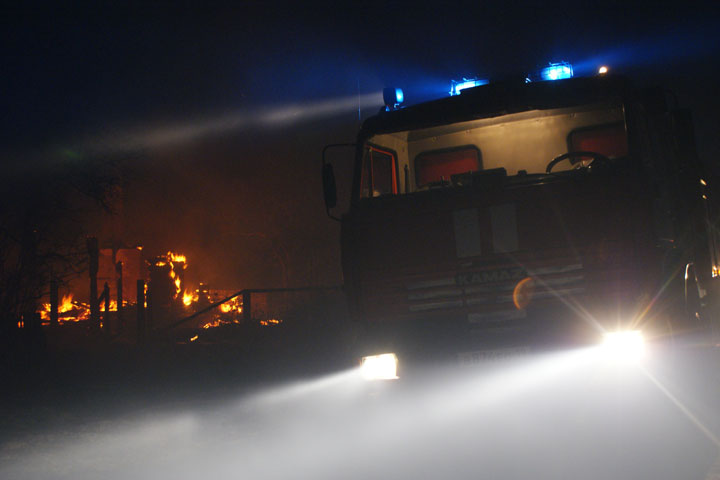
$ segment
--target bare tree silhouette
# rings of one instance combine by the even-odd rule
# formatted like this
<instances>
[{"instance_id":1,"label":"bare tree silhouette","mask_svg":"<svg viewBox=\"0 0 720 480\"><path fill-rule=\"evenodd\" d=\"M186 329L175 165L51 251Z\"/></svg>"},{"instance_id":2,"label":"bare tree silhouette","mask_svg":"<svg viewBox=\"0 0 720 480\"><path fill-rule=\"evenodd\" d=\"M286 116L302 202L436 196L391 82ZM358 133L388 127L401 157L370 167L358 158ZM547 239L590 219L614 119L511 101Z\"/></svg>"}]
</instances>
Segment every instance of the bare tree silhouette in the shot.
<instances>
[{"instance_id":1,"label":"bare tree silhouette","mask_svg":"<svg viewBox=\"0 0 720 480\"><path fill-rule=\"evenodd\" d=\"M70 157L64 155L59 158L54 157L52 162L38 162L31 158L24 158L9 165L0 184L0 355L11 360L18 347L20 325L39 331L35 314L40 300L47 293L51 279L63 282L83 271L88 261L84 239L93 220L113 212L119 200L120 176L114 162L106 159Z\"/></svg>"}]
</instances>

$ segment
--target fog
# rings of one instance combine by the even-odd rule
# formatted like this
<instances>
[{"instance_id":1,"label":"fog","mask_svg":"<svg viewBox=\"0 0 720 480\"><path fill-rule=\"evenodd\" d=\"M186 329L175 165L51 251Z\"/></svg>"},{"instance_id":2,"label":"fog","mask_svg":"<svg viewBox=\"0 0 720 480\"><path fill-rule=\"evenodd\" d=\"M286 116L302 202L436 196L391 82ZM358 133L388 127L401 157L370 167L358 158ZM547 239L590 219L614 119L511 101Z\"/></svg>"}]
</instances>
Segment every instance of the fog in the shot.
<instances>
[{"instance_id":1,"label":"fog","mask_svg":"<svg viewBox=\"0 0 720 480\"><path fill-rule=\"evenodd\" d=\"M496 363L475 367L428 367L392 382L366 382L355 369L312 379L298 379L231 396L204 399L182 407L153 404L138 413L58 431L48 431L1 445L1 477L17 479L88 479L227 478L262 479L407 478L674 479L704 478L718 455L716 392L711 387L718 373L698 370L698 352L652 352L640 363L608 362L597 348L536 356L508 363Z\"/></svg>"}]
</instances>

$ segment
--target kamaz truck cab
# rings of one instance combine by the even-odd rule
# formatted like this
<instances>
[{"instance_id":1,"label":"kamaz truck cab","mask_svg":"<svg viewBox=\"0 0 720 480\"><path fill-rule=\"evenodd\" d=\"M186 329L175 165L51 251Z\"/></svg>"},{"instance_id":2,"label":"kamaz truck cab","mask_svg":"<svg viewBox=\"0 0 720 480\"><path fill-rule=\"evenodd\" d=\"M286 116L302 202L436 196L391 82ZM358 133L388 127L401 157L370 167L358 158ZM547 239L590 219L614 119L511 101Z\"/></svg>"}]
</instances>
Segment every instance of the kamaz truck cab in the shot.
<instances>
[{"instance_id":1,"label":"kamaz truck cab","mask_svg":"<svg viewBox=\"0 0 720 480\"><path fill-rule=\"evenodd\" d=\"M364 327L362 355L394 353L390 362L437 359L470 362L537 349L598 343L609 334L630 335L634 339L672 335L698 328L713 278L718 274L717 241L708 224L705 183L696 153L689 111L668 106L663 89L637 90L624 76L600 75L551 81L509 81L468 88L446 98L403 108L389 108L364 122L357 140L351 203L341 220L342 267L352 314ZM330 166L324 166L327 208L335 207L334 179Z\"/></svg>"}]
</instances>

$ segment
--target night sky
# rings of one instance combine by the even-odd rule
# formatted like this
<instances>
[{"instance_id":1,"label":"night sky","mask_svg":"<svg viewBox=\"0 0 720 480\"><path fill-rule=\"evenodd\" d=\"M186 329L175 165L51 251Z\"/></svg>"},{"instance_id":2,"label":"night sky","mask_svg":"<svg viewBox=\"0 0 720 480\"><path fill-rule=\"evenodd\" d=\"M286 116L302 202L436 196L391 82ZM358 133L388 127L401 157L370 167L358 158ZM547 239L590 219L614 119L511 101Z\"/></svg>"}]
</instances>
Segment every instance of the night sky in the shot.
<instances>
[{"instance_id":1,"label":"night sky","mask_svg":"<svg viewBox=\"0 0 720 480\"><path fill-rule=\"evenodd\" d=\"M173 2L127 7L124 2L108 2L102 7L71 4L64 7L4 7L2 14L2 160L6 167L5 183L31 182L51 164L61 176L65 165L86 167L111 161L122 178L122 210L119 219L89 222L86 228L106 240L110 223L119 224L126 245L143 244L151 254L172 250L187 253L193 278L223 288L276 286L283 277L280 256L288 260L285 273L290 285L340 283L339 226L325 217L319 173L320 153L324 144L352 141L362 119L377 112L382 86L403 86L409 103L443 96L452 78L477 75L495 78L527 71L549 61L569 60L580 74L591 74L601 63L635 78L642 84L662 84L674 91L682 105L693 108L701 159L718 174L720 157L717 80L720 47L720 8L686 1L671 5L626 2L560 3L469 2L437 3L366 2L350 5L250 2L207 5L200 2ZM348 184L347 169L338 165L339 182Z\"/></svg>"}]
</instances>

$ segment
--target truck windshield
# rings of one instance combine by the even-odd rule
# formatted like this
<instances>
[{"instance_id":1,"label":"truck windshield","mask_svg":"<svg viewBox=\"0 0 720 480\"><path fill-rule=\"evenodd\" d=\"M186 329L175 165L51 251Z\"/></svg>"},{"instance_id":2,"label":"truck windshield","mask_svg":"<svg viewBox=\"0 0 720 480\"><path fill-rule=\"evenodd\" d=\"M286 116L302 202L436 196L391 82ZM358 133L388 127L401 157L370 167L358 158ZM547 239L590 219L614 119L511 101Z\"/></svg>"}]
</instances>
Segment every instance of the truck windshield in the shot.
<instances>
[{"instance_id":1,"label":"truck windshield","mask_svg":"<svg viewBox=\"0 0 720 480\"><path fill-rule=\"evenodd\" d=\"M373 196L397 193L405 193L440 186L454 185L458 175L484 170L504 168L508 175L527 174L545 174L548 163L557 156L570 152L589 151L614 159L626 157L628 150L623 108L616 102L549 110L534 110L431 127L374 135L367 142L363 162L362 197L370 196L370 179L373 186ZM591 158L573 163L566 161L558 163L553 172L586 166ZM398 182L398 172L404 172L404 182Z\"/></svg>"}]
</instances>

